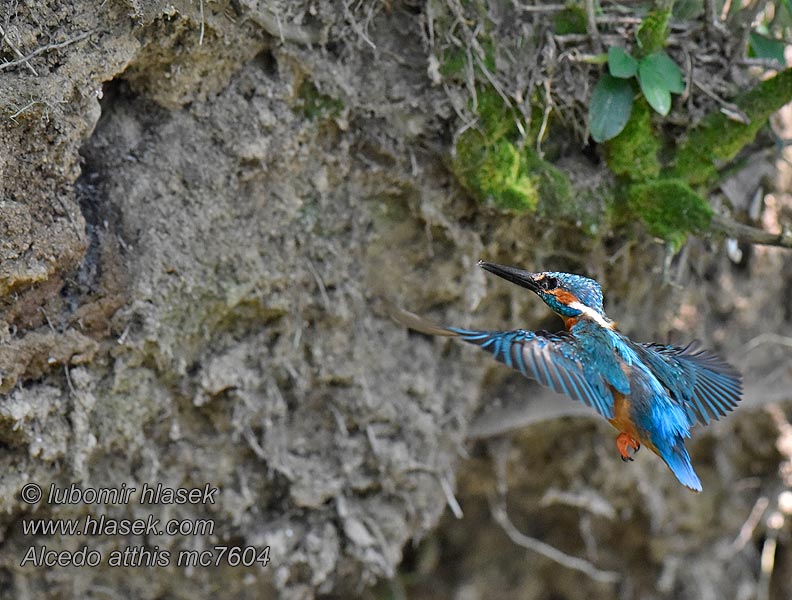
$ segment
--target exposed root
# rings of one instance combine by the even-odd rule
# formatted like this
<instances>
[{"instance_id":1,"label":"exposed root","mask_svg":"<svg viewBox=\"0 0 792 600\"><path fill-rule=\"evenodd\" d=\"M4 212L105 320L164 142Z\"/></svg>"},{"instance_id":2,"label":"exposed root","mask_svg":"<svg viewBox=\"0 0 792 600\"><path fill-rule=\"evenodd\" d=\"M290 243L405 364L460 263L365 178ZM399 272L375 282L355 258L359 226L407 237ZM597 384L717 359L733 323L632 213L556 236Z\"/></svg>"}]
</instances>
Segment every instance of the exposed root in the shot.
<instances>
[{"instance_id":1,"label":"exposed root","mask_svg":"<svg viewBox=\"0 0 792 600\"><path fill-rule=\"evenodd\" d=\"M506 509L505 501L497 502L492 498L489 505L493 517L513 543L537 553L562 566L582 573L595 581L603 583L615 583L621 580L621 576L618 572L600 570L588 561L565 553L542 541L528 536L519 531L509 518Z\"/></svg>"},{"instance_id":2,"label":"exposed root","mask_svg":"<svg viewBox=\"0 0 792 600\"><path fill-rule=\"evenodd\" d=\"M91 35L96 31L92 30L91 31L83 32L60 43L50 44L39 48L17 60L3 63L0 63L0 71L12 68L23 64L30 66L28 61L33 58L41 54L66 47L70 45L83 40Z\"/></svg>"},{"instance_id":3,"label":"exposed root","mask_svg":"<svg viewBox=\"0 0 792 600\"><path fill-rule=\"evenodd\" d=\"M38 74L34 67L31 65L27 59L22 53L8 38L6 32L2 26L0 26L0 36L3 36L0 39L0 50L3 43L7 44L11 50L15 53L31 72L34 76L38 76Z\"/></svg>"},{"instance_id":4,"label":"exposed root","mask_svg":"<svg viewBox=\"0 0 792 600\"><path fill-rule=\"evenodd\" d=\"M715 214L712 221L714 228L732 238L748 243L775 246L787 248L792 248L792 229L788 226L784 226L780 234L771 233L751 226L736 222L725 216L719 214Z\"/></svg>"}]
</instances>

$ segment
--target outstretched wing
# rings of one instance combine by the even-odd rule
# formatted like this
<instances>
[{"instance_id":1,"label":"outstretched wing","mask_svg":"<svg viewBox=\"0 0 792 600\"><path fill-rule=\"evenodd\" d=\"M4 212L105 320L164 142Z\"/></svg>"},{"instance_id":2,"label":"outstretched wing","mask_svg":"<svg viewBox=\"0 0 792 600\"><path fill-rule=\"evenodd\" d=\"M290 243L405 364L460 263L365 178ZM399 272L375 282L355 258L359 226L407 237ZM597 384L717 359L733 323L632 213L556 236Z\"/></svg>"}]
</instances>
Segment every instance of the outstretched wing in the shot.
<instances>
[{"instance_id":1,"label":"outstretched wing","mask_svg":"<svg viewBox=\"0 0 792 600\"><path fill-rule=\"evenodd\" d=\"M542 331L535 332L522 330L506 331L482 331L454 328L447 329L467 342L475 344L488 351L499 361L556 392L565 394L595 409L605 418L613 418L613 395L600 374L585 368L573 336L565 333L552 334Z\"/></svg>"},{"instance_id":2,"label":"outstretched wing","mask_svg":"<svg viewBox=\"0 0 792 600\"><path fill-rule=\"evenodd\" d=\"M700 423L707 425L711 418L718 419L734 409L742 396L742 377L735 368L715 354L700 348L696 341L683 348L652 343L635 345L641 350L642 359L674 397L683 402L687 409Z\"/></svg>"},{"instance_id":3,"label":"outstretched wing","mask_svg":"<svg viewBox=\"0 0 792 600\"><path fill-rule=\"evenodd\" d=\"M541 331L533 332L523 330L505 331L482 331L440 326L408 311L390 306L389 311L394 320L416 331L429 335L459 337L467 342L475 344L488 351L499 361L556 392L565 394L595 409L605 418L613 418L614 402L612 393L603 376L593 368L587 368L576 339L568 332L553 334Z\"/></svg>"}]
</instances>

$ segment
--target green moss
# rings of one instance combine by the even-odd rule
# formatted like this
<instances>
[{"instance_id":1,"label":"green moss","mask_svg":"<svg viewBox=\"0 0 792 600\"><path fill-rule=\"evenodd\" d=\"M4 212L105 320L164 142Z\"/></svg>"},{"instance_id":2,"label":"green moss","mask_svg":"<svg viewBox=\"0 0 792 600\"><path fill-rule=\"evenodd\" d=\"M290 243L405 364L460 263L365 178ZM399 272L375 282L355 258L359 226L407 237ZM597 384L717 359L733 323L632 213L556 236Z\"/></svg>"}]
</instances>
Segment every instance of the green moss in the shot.
<instances>
[{"instance_id":1,"label":"green moss","mask_svg":"<svg viewBox=\"0 0 792 600\"><path fill-rule=\"evenodd\" d=\"M573 196L571 183L566 175L552 164L542 159L531 149L522 149L504 137L490 143L480 131L468 130L459 137L452 163L452 170L462 185L478 200L504 210L519 212L532 212L538 209L544 214L556 215L574 212L570 208Z\"/></svg>"},{"instance_id":2,"label":"green moss","mask_svg":"<svg viewBox=\"0 0 792 600\"><path fill-rule=\"evenodd\" d=\"M441 63L439 69L441 75L448 78L463 77L467 67L468 53L461 48L454 46L446 48L443 52ZM484 66L488 71L493 72L496 70L495 61L495 44L492 38L488 36L482 36L478 41L484 53L483 62ZM477 74L481 72L478 62L474 60L474 70Z\"/></svg>"},{"instance_id":3,"label":"green moss","mask_svg":"<svg viewBox=\"0 0 792 600\"><path fill-rule=\"evenodd\" d=\"M606 159L609 168L616 174L627 178L633 181L642 181L655 178L660 174L661 165L657 155L661 144L651 125L651 110L645 99L641 96L634 104L629 120L621 133L611 140L605 143Z\"/></svg>"},{"instance_id":4,"label":"green moss","mask_svg":"<svg viewBox=\"0 0 792 600\"><path fill-rule=\"evenodd\" d=\"M533 180L540 191L541 200L539 204L539 209L542 214L553 216L563 215L568 216L577 216L577 211L574 210L573 201L574 195L572 185L566 174L551 163L543 159L532 149L523 150L525 167L532 175Z\"/></svg>"},{"instance_id":5,"label":"green moss","mask_svg":"<svg viewBox=\"0 0 792 600\"><path fill-rule=\"evenodd\" d=\"M491 143L481 132L471 129L462 134L457 141L456 153L452 161L452 169L462 185L480 201L504 210L521 212L536 210L539 198L539 190L527 167L527 163L523 154L514 144L503 138Z\"/></svg>"},{"instance_id":6,"label":"green moss","mask_svg":"<svg viewBox=\"0 0 792 600\"><path fill-rule=\"evenodd\" d=\"M556 14L553 21L554 30L557 35L574 34L585 34L587 31L587 21L584 9L579 5L571 5Z\"/></svg>"},{"instance_id":7,"label":"green moss","mask_svg":"<svg viewBox=\"0 0 792 600\"><path fill-rule=\"evenodd\" d=\"M734 103L748 116L750 123L744 124L730 119L719 111L714 112L704 119L698 127L691 132L678 151L675 166L668 172L671 176L683 179L692 185L711 185L718 177L718 167L727 161L732 160L743 147L752 142L760 128L764 126L769 117L792 99L792 69L787 69L776 76L761 83L737 99Z\"/></svg>"},{"instance_id":8,"label":"green moss","mask_svg":"<svg viewBox=\"0 0 792 600\"><path fill-rule=\"evenodd\" d=\"M296 104L295 111L300 113L306 118L310 120L321 120L338 116L343 108L343 102L330 96L320 93L314 84L309 80L305 80L301 85L298 92L298 99Z\"/></svg>"},{"instance_id":9,"label":"green moss","mask_svg":"<svg viewBox=\"0 0 792 600\"><path fill-rule=\"evenodd\" d=\"M533 211L554 212L569 204L573 195L570 181L564 173L548 162L540 158L533 149L520 147L518 143L520 136L518 122L519 116L491 86L480 86L477 90L477 127L469 129L459 136L451 163L452 170L462 185L478 200L504 210L519 212Z\"/></svg>"},{"instance_id":10,"label":"green moss","mask_svg":"<svg viewBox=\"0 0 792 600\"><path fill-rule=\"evenodd\" d=\"M671 13L670 9L657 9L652 11L643 19L642 23L636 32L636 39L641 56L647 56L664 48L665 46L668 33L668 21Z\"/></svg>"},{"instance_id":11,"label":"green moss","mask_svg":"<svg viewBox=\"0 0 792 600\"><path fill-rule=\"evenodd\" d=\"M476 96L477 104L475 108L478 115L478 127L491 141L506 136L515 136L518 130L517 123L518 117L513 109L508 105L497 91L492 86L478 86Z\"/></svg>"},{"instance_id":12,"label":"green moss","mask_svg":"<svg viewBox=\"0 0 792 600\"><path fill-rule=\"evenodd\" d=\"M676 250L684 243L688 233L702 232L708 228L714 212L704 199L693 191L685 182L678 179L659 179L651 182L631 185L628 191L628 207L639 216L651 234L670 242Z\"/></svg>"},{"instance_id":13,"label":"green moss","mask_svg":"<svg viewBox=\"0 0 792 600\"><path fill-rule=\"evenodd\" d=\"M466 54L461 48L455 47L449 47L443 51L441 63L439 69L440 74L444 77L449 78L463 74L466 67L467 58Z\"/></svg>"},{"instance_id":14,"label":"green moss","mask_svg":"<svg viewBox=\"0 0 792 600\"><path fill-rule=\"evenodd\" d=\"M495 41L490 37L486 37L479 42L484 52L484 56L483 61L484 65L488 71L493 72L496 70L495 57Z\"/></svg>"}]
</instances>

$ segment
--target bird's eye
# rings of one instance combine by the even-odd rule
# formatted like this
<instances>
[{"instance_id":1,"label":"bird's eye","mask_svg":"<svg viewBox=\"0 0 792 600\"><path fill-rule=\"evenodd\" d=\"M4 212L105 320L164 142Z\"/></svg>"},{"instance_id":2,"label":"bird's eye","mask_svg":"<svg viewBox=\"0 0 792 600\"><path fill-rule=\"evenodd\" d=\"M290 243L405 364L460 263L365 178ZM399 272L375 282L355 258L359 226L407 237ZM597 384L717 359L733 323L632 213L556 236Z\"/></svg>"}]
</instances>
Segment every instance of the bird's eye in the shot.
<instances>
[{"instance_id":1,"label":"bird's eye","mask_svg":"<svg viewBox=\"0 0 792 600\"><path fill-rule=\"evenodd\" d=\"M549 291L558 288L558 280L553 277L545 277L541 282L541 287L545 290Z\"/></svg>"}]
</instances>

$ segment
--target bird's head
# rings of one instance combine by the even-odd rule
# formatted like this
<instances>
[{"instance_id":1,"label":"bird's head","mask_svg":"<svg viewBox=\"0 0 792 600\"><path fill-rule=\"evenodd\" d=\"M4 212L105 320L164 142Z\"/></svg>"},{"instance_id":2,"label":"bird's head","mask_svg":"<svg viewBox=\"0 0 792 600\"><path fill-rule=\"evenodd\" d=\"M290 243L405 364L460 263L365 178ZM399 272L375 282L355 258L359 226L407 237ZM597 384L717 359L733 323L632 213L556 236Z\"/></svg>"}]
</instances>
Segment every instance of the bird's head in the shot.
<instances>
[{"instance_id":1,"label":"bird's head","mask_svg":"<svg viewBox=\"0 0 792 600\"><path fill-rule=\"evenodd\" d=\"M595 322L604 327L611 329L615 326L605 315L603 307L603 298L601 288L595 280L578 275L559 272L539 272L535 273L483 261L479 261L479 266L504 279L534 292L555 312L565 319L569 327L574 321L584 318Z\"/></svg>"}]
</instances>

